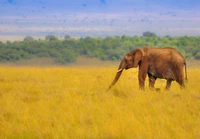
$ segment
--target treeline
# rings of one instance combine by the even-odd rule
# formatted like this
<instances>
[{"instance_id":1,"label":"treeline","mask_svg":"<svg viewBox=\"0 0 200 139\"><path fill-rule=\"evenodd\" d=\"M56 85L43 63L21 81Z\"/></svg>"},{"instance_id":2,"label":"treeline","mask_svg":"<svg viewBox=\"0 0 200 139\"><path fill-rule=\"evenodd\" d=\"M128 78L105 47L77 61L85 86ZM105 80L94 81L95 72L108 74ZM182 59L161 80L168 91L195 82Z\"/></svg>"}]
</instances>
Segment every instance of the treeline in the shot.
<instances>
[{"instance_id":1,"label":"treeline","mask_svg":"<svg viewBox=\"0 0 200 139\"><path fill-rule=\"evenodd\" d=\"M23 41L16 41L12 42L8 41L6 43L0 42L0 62L15 61L23 59L28 59L42 57L49 57L54 58L56 63L64 64L76 61L77 56L96 57L102 60L121 60L122 56L129 51L143 46L166 47L172 47L177 49L183 54L185 58L190 59L200 59L200 36L197 37L191 36L172 37L168 36L163 37L159 37L155 34L150 32L144 32L142 36L132 36L134 37L126 36L117 36L113 37L109 36L104 38L101 37L97 38L88 37L82 38L71 38L70 36L66 35L64 39L59 39L55 36L49 35L44 39L40 39L36 40L30 36L25 37Z\"/></svg>"}]
</instances>

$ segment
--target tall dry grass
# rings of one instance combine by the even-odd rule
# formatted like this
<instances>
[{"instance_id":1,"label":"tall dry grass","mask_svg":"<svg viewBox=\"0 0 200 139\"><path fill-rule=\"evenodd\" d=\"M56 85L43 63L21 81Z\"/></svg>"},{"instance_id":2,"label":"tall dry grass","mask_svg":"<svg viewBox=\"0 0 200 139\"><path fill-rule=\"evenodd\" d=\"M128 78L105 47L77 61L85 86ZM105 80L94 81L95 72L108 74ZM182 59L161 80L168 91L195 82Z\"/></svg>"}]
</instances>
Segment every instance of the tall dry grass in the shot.
<instances>
[{"instance_id":1,"label":"tall dry grass","mask_svg":"<svg viewBox=\"0 0 200 139\"><path fill-rule=\"evenodd\" d=\"M200 138L200 76L200 69L188 69L188 77L189 79L186 90L181 90L178 84L173 81L171 91L164 91L165 84L166 80L158 80L156 83L156 88L160 88L160 92L150 91L147 87L145 92L138 90L137 75L137 69L132 69L124 72L115 86L108 92L105 91L115 76L116 68L109 67L107 68L89 68L78 67L74 68L66 67L16 67L0 66L0 138L46 138L50 139L61 138L188 138Z\"/></svg>"}]
</instances>

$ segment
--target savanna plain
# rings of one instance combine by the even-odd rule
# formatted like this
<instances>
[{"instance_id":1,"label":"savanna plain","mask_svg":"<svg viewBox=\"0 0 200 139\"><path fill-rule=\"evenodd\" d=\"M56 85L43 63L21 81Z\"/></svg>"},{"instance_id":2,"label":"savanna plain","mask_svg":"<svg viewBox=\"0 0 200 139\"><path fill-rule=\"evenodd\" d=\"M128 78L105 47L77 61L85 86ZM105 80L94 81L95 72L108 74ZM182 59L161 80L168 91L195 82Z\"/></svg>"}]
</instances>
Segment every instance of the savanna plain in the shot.
<instances>
[{"instance_id":1,"label":"savanna plain","mask_svg":"<svg viewBox=\"0 0 200 139\"><path fill-rule=\"evenodd\" d=\"M137 77L138 69L131 69L123 72L121 77L117 83L110 91L106 92L115 75L118 65L107 66L101 65L95 66L46 66L42 67L38 66L16 66L0 65L0 138L45 138L49 139L64 138L178 138L195 139L200 138L200 67L188 67L188 80L185 90L181 90L179 86L176 82L172 82L170 91L164 91L166 80L157 80L155 87L161 89L157 91L148 90L148 82L146 82L146 91L139 91Z\"/></svg>"}]
</instances>

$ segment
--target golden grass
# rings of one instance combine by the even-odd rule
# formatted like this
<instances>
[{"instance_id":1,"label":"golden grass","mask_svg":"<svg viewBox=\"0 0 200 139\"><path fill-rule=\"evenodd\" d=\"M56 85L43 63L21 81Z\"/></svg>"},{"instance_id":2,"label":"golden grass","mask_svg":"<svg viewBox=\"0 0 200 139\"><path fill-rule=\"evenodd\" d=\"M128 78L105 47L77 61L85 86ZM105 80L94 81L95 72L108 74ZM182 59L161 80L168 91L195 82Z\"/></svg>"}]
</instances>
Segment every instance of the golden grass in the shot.
<instances>
[{"instance_id":1,"label":"golden grass","mask_svg":"<svg viewBox=\"0 0 200 139\"><path fill-rule=\"evenodd\" d=\"M179 85L173 81L171 91L164 91L165 84L165 80L158 80L156 83L156 88L161 88L160 92L150 91L147 87L145 92L138 90L137 73L137 69L132 69L124 72L115 86L108 92L105 91L108 87L115 76L116 68L110 67L106 68L60 67L18 67L0 66L0 138L45 138L49 139L64 138L188 138L200 138L200 76L200 69L188 69L188 81L186 90L180 90Z\"/></svg>"}]
</instances>

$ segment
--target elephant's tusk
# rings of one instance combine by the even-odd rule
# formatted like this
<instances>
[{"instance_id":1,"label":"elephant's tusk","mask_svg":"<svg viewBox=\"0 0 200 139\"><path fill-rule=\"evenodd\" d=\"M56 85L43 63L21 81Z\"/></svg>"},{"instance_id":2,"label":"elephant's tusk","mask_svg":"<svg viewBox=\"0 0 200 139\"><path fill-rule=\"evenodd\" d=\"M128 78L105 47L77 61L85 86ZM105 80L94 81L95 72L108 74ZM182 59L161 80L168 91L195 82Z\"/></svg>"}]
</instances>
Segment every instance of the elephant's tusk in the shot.
<instances>
[{"instance_id":1,"label":"elephant's tusk","mask_svg":"<svg viewBox=\"0 0 200 139\"><path fill-rule=\"evenodd\" d=\"M123 70L122 68L118 70L117 73Z\"/></svg>"}]
</instances>

